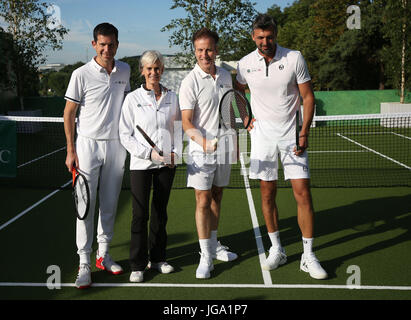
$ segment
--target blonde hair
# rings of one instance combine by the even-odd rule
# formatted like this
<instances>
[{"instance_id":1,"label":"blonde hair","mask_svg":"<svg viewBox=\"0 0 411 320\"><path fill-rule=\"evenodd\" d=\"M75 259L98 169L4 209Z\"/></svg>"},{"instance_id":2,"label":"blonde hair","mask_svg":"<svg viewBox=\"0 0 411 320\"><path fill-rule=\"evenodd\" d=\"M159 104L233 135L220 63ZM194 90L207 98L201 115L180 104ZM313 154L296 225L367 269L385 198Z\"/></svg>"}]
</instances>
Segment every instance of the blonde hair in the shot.
<instances>
[{"instance_id":1,"label":"blonde hair","mask_svg":"<svg viewBox=\"0 0 411 320\"><path fill-rule=\"evenodd\" d=\"M150 50L143 52L139 62L140 68L141 71L145 65L150 64L154 64L158 61L163 69L164 67L164 59L160 52L156 50Z\"/></svg>"}]
</instances>

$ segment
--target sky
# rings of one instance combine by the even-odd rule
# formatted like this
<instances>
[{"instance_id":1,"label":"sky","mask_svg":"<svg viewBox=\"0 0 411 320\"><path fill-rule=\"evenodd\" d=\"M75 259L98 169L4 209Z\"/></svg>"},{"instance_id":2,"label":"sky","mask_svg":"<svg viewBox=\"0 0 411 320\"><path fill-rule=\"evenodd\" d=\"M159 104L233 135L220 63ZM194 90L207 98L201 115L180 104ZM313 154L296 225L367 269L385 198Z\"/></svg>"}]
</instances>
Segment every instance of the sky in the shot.
<instances>
[{"instance_id":1,"label":"sky","mask_svg":"<svg viewBox=\"0 0 411 320\"><path fill-rule=\"evenodd\" d=\"M119 29L119 47L116 58L139 55L146 50L151 49L157 50L164 54L172 54L178 52L179 48L169 46L169 37L171 33L161 32L161 28L170 23L172 19L186 17L186 12L182 9L170 9L173 4L172 0L76 0L55 0L50 2L57 6L56 14L59 14L63 26L71 30L64 36L63 49L59 51L46 51L47 57L47 63L59 63L70 64L80 61L86 62L94 56L95 52L91 45L92 33L94 26L102 22L110 22ZM283 8L292 4L293 0L254 0L256 10L263 13L274 4Z\"/></svg>"}]
</instances>

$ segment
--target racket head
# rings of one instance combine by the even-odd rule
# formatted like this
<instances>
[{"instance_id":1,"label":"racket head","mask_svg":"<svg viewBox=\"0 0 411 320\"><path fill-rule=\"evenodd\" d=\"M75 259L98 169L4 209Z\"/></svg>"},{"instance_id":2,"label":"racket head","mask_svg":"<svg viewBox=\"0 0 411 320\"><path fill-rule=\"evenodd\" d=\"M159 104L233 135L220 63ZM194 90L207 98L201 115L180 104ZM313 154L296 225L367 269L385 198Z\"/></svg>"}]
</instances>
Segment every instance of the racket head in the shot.
<instances>
[{"instance_id":1,"label":"racket head","mask_svg":"<svg viewBox=\"0 0 411 320\"><path fill-rule=\"evenodd\" d=\"M234 89L229 89L223 96L220 101L219 109L221 126L222 125L226 130L231 129L235 129L243 127L245 129L249 128L252 118L252 114L251 107L249 102L243 93L239 91ZM236 123L236 117L240 117L241 121L240 123Z\"/></svg>"},{"instance_id":2,"label":"racket head","mask_svg":"<svg viewBox=\"0 0 411 320\"><path fill-rule=\"evenodd\" d=\"M84 220L87 216L89 211L90 205L90 192L88 184L86 177L75 168L71 171L73 172L73 182L72 186L73 190L72 191L75 207L76 216L80 220Z\"/></svg>"}]
</instances>

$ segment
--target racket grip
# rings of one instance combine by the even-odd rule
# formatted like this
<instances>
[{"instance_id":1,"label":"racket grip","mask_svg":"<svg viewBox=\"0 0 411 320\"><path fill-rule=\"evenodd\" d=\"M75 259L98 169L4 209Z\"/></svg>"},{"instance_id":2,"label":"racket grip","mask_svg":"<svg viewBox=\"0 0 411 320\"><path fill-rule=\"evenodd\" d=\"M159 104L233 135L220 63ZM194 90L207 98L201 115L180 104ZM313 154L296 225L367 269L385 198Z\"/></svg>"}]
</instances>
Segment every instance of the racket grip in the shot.
<instances>
[{"instance_id":1,"label":"racket grip","mask_svg":"<svg viewBox=\"0 0 411 320\"><path fill-rule=\"evenodd\" d=\"M74 187L74 184L76 176L76 169L73 165L72 170L72 184Z\"/></svg>"},{"instance_id":2,"label":"racket grip","mask_svg":"<svg viewBox=\"0 0 411 320\"><path fill-rule=\"evenodd\" d=\"M163 156L163 151L162 151L156 146L155 145L154 150L161 156Z\"/></svg>"}]
</instances>

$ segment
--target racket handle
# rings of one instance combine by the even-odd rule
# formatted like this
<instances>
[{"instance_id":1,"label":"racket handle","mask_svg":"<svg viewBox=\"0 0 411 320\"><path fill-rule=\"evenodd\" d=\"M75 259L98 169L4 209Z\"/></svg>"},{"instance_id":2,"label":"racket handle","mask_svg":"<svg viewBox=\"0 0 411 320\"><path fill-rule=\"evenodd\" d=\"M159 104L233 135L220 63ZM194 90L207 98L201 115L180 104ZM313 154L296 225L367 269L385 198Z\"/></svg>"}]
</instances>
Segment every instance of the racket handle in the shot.
<instances>
[{"instance_id":1,"label":"racket handle","mask_svg":"<svg viewBox=\"0 0 411 320\"><path fill-rule=\"evenodd\" d=\"M217 145L218 142L218 138L215 138L211 141L213 146Z\"/></svg>"},{"instance_id":2,"label":"racket handle","mask_svg":"<svg viewBox=\"0 0 411 320\"><path fill-rule=\"evenodd\" d=\"M154 146L154 150L161 156L163 156L163 151L162 151L156 146Z\"/></svg>"},{"instance_id":3,"label":"racket handle","mask_svg":"<svg viewBox=\"0 0 411 320\"><path fill-rule=\"evenodd\" d=\"M72 169L72 185L74 186L75 179L76 177L76 171L77 173L76 167L73 166Z\"/></svg>"}]
</instances>

